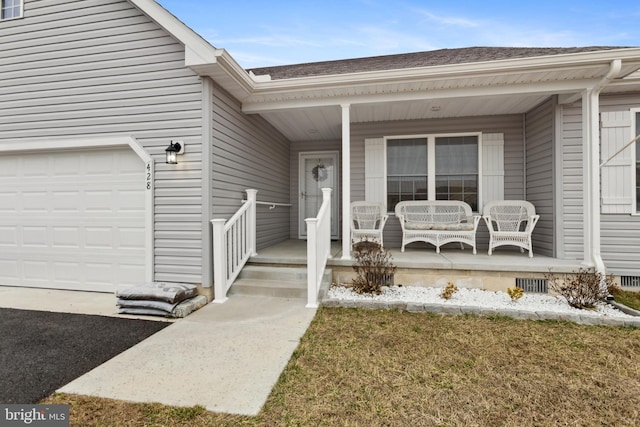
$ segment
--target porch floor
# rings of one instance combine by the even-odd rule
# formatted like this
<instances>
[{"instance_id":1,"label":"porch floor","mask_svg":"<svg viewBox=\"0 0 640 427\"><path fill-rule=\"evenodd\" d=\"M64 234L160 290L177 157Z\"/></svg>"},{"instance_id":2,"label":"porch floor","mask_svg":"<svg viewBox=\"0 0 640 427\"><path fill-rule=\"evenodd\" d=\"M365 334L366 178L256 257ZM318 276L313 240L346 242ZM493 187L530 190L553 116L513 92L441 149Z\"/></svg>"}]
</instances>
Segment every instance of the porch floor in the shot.
<instances>
[{"instance_id":1,"label":"porch floor","mask_svg":"<svg viewBox=\"0 0 640 427\"><path fill-rule=\"evenodd\" d=\"M401 252L400 248L388 248L393 258L393 262L398 268L450 270L544 273L571 273L584 266L581 260L568 260L544 256L534 253L533 259L528 257L528 252L521 253L518 248L496 248L492 255L488 255L486 250L479 249L475 256L467 246L463 251L457 246L441 248L441 254L436 253L434 247L416 248L406 247L405 252ZM251 263L264 264L306 265L306 241L291 239L257 251L258 255L250 259ZM346 267L353 265L353 260L343 260L341 242L332 240L331 249L331 257L327 263L329 267L335 266Z\"/></svg>"}]
</instances>

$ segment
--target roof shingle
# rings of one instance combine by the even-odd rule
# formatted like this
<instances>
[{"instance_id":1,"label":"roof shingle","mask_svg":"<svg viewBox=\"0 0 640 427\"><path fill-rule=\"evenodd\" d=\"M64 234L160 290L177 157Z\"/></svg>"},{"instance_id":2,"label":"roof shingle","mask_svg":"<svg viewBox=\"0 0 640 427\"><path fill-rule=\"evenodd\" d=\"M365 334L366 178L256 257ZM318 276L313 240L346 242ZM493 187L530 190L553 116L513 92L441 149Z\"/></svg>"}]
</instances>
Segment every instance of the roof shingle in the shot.
<instances>
[{"instance_id":1,"label":"roof shingle","mask_svg":"<svg viewBox=\"0 0 640 427\"><path fill-rule=\"evenodd\" d=\"M552 48L504 47L476 47L449 49L381 56L297 64L249 69L256 75L270 75L273 80L283 79L375 71L446 65L482 62L500 60L589 52L618 49L623 47L591 46L589 47Z\"/></svg>"}]
</instances>

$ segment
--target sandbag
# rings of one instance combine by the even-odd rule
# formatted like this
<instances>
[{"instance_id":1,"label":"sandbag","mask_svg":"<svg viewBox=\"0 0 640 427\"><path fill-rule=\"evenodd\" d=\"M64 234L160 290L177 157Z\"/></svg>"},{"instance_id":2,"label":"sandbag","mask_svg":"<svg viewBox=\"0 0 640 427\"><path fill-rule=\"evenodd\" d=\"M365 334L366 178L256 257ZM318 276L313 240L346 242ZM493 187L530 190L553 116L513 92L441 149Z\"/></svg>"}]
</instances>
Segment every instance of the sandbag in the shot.
<instances>
[{"instance_id":1,"label":"sandbag","mask_svg":"<svg viewBox=\"0 0 640 427\"><path fill-rule=\"evenodd\" d=\"M156 282L143 285L136 286L115 292L117 297L124 300L148 300L163 301L174 304L180 302L197 295L197 286L189 284L175 283Z\"/></svg>"}]
</instances>

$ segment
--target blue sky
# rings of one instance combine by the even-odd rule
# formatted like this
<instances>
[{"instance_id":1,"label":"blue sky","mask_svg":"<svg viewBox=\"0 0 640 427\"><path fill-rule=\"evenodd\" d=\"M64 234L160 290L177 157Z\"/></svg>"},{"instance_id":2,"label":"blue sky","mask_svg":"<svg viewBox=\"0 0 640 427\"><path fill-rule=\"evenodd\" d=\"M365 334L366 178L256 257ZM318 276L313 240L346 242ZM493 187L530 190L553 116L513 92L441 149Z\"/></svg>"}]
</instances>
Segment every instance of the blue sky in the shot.
<instances>
[{"instance_id":1,"label":"blue sky","mask_svg":"<svg viewBox=\"0 0 640 427\"><path fill-rule=\"evenodd\" d=\"M379 0L271 1L157 0L166 8L216 47L226 49L245 68L403 53L446 48L481 46L567 47L596 45L619 46L640 46L640 1L539 0L535 1L480 1L452 0L445 2L408 0L388 1Z\"/></svg>"}]
</instances>

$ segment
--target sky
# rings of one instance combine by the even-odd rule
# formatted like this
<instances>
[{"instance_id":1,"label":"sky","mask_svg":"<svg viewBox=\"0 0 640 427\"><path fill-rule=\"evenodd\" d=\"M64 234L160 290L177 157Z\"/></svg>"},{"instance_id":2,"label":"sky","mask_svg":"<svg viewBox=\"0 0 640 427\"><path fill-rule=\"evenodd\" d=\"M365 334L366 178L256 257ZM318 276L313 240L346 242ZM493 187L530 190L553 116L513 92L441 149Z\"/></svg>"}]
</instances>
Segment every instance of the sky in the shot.
<instances>
[{"instance_id":1,"label":"sky","mask_svg":"<svg viewBox=\"0 0 640 427\"><path fill-rule=\"evenodd\" d=\"M437 1L331 0L318 1L296 0L283 1L247 0L225 1L203 0L156 0L217 48L225 48L242 67L251 68L414 52L439 49L480 46L532 47L618 46L640 46L640 0L593 1L589 0L485 1L451 0L444 2Z\"/></svg>"}]
</instances>

